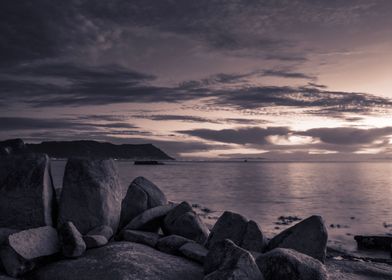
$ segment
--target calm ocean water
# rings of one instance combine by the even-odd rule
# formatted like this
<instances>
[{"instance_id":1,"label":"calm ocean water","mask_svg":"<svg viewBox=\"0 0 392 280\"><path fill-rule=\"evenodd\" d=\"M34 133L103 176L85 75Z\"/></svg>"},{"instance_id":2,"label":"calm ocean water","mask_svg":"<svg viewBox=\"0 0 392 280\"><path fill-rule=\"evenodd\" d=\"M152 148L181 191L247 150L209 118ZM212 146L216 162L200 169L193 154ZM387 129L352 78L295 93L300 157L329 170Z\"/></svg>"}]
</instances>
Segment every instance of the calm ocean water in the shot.
<instances>
[{"instance_id":1,"label":"calm ocean water","mask_svg":"<svg viewBox=\"0 0 392 280\"><path fill-rule=\"evenodd\" d=\"M297 216L303 218L315 214L321 215L325 218L330 238L330 245L336 245L355 252L355 243L352 235L361 234L392 234L392 227L386 227L382 224L392 224L392 163L384 162L327 163L248 162L174 162L163 165L149 166L135 165L131 162L117 162L119 172L125 189L136 176L144 176L159 186L172 201L181 201L186 200L192 203L197 203L216 211L212 215L219 216L223 210L235 211L257 221L268 235L276 234L285 227L276 224L278 216ZM56 161L51 164L56 187L60 187L65 161ZM339 224L340 228L329 226Z\"/></svg>"}]
</instances>

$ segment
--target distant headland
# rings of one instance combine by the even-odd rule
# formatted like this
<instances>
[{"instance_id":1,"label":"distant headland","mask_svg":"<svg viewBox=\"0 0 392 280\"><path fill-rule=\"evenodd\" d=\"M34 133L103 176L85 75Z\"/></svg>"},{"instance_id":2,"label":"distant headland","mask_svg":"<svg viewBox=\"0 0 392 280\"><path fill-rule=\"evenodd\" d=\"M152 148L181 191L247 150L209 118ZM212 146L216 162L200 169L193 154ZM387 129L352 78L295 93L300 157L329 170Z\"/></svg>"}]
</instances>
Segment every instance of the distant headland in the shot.
<instances>
[{"instance_id":1,"label":"distant headland","mask_svg":"<svg viewBox=\"0 0 392 280\"><path fill-rule=\"evenodd\" d=\"M9 139L11 140L0 141L0 154L21 153L28 152L49 154L47 155L52 158L62 159L72 157L88 157L111 158L118 159L141 160L174 160L174 159L158 148L151 144L122 144L118 145L108 142L101 142L89 140L65 141L47 141L35 144L24 143L23 139Z\"/></svg>"}]
</instances>

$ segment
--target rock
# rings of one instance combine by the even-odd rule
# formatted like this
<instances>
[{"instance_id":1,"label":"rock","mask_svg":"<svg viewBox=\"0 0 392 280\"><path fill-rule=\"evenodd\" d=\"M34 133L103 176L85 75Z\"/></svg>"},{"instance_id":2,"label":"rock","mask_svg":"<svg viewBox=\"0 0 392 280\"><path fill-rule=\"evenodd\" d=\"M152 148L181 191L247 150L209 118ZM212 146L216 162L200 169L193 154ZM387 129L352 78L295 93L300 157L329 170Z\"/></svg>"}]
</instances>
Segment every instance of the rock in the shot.
<instances>
[{"instance_id":1,"label":"rock","mask_svg":"<svg viewBox=\"0 0 392 280\"><path fill-rule=\"evenodd\" d=\"M0 159L0 227L11 228L20 230L50 225L54 225L54 219L56 208L55 192L53 186L50 170L50 161L47 155L39 154L31 154L27 155L13 155Z\"/></svg>"},{"instance_id":2,"label":"rock","mask_svg":"<svg viewBox=\"0 0 392 280\"><path fill-rule=\"evenodd\" d=\"M208 253L208 250L203 246L197 243L192 242L188 242L183 245L179 248L179 251L186 257L190 259L200 263L203 264L206 257Z\"/></svg>"},{"instance_id":3,"label":"rock","mask_svg":"<svg viewBox=\"0 0 392 280\"><path fill-rule=\"evenodd\" d=\"M0 147L0 156L6 156L11 154L11 150L7 147Z\"/></svg>"},{"instance_id":4,"label":"rock","mask_svg":"<svg viewBox=\"0 0 392 280\"><path fill-rule=\"evenodd\" d=\"M177 280L181 279L194 280L199 280L203 278L202 267L196 263L183 258L166 254L144 245L128 242L113 242L104 247L88 250L84 256L78 259L70 261L65 260L50 264L37 270L32 277L33 279L48 280L67 280L71 279L88 280L94 280L98 279L103 280L149 280L153 279L166 280Z\"/></svg>"},{"instance_id":5,"label":"rock","mask_svg":"<svg viewBox=\"0 0 392 280\"><path fill-rule=\"evenodd\" d=\"M8 228L0 228L0 245L7 241L8 240L8 236L21 230L12 229Z\"/></svg>"},{"instance_id":6,"label":"rock","mask_svg":"<svg viewBox=\"0 0 392 280\"><path fill-rule=\"evenodd\" d=\"M268 246L268 250L271 250L275 248L286 248L293 249L299 252L310 256L324 262L326 253L326 246L328 238L328 234L325 226L322 217L318 216L312 216L283 231L270 240Z\"/></svg>"},{"instance_id":7,"label":"rock","mask_svg":"<svg viewBox=\"0 0 392 280\"><path fill-rule=\"evenodd\" d=\"M344 260L326 259L326 266L329 277L329 280L381 280L392 279L392 266L389 264L371 262L357 261Z\"/></svg>"},{"instance_id":8,"label":"rock","mask_svg":"<svg viewBox=\"0 0 392 280\"><path fill-rule=\"evenodd\" d=\"M264 252L267 247L268 243L266 237L264 236L257 223L253 221L248 221L246 229L244 235L241 242L241 247L249 251L260 252Z\"/></svg>"},{"instance_id":9,"label":"rock","mask_svg":"<svg viewBox=\"0 0 392 280\"><path fill-rule=\"evenodd\" d=\"M59 242L57 232L53 227L48 226L20 231L9 235L6 242L3 245L0 250L0 254L1 262L7 274L13 277L18 277L28 272L34 268L40 259L51 256L59 252Z\"/></svg>"},{"instance_id":10,"label":"rock","mask_svg":"<svg viewBox=\"0 0 392 280\"><path fill-rule=\"evenodd\" d=\"M26 153L27 151L26 146L23 140L21 139L8 139L10 140L0 141L0 150L1 150L5 153L2 155L17 154Z\"/></svg>"},{"instance_id":11,"label":"rock","mask_svg":"<svg viewBox=\"0 0 392 280\"><path fill-rule=\"evenodd\" d=\"M134 218L146 210L155 207L167 204L167 201L166 197L163 193L158 187L148 180L143 177L137 177L131 184L128 189L126 194L121 204L121 212L120 223L119 228L120 230L130 222Z\"/></svg>"},{"instance_id":12,"label":"rock","mask_svg":"<svg viewBox=\"0 0 392 280\"><path fill-rule=\"evenodd\" d=\"M288 280L328 280L326 269L322 263L315 259L291 249L277 248L257 258L256 262L265 279L266 280L279 280L283 279Z\"/></svg>"},{"instance_id":13,"label":"rock","mask_svg":"<svg viewBox=\"0 0 392 280\"><path fill-rule=\"evenodd\" d=\"M170 254L176 255L180 255L182 253L178 250L185 244L190 242L192 241L184 237L176 235L171 235L159 239L156 245L156 248L161 251Z\"/></svg>"},{"instance_id":14,"label":"rock","mask_svg":"<svg viewBox=\"0 0 392 280\"><path fill-rule=\"evenodd\" d=\"M212 245L210 250L206 257L204 264L204 272L206 275L205 280L223 280L228 279L237 280L263 280L264 278L255 262L255 261L251 254L245 250L237 246L235 243L228 239L222 241L216 242Z\"/></svg>"},{"instance_id":15,"label":"rock","mask_svg":"<svg viewBox=\"0 0 392 280\"><path fill-rule=\"evenodd\" d=\"M72 222L67 222L60 226L59 230L60 242L62 249L62 253L65 257L72 258L76 258L81 256L85 252L86 248L86 244L82 237L81 233L80 233Z\"/></svg>"},{"instance_id":16,"label":"rock","mask_svg":"<svg viewBox=\"0 0 392 280\"><path fill-rule=\"evenodd\" d=\"M138 231L134 230L124 230L123 235L122 233L123 240L133 242L139 243L151 246L151 247L155 247L160 237L159 234L151 232Z\"/></svg>"},{"instance_id":17,"label":"rock","mask_svg":"<svg viewBox=\"0 0 392 280\"><path fill-rule=\"evenodd\" d=\"M124 229L138 230L142 230L155 232L159 229L161 222L168 212L174 208L174 205L168 204L169 205L164 205L151 208L145 211L134 218L133 217L132 221L125 226Z\"/></svg>"},{"instance_id":18,"label":"rock","mask_svg":"<svg viewBox=\"0 0 392 280\"><path fill-rule=\"evenodd\" d=\"M83 241L85 242L86 246L87 249L99 247L101 247L107 244L108 242L107 238L105 236L99 235L86 235L84 236L83 237Z\"/></svg>"},{"instance_id":19,"label":"rock","mask_svg":"<svg viewBox=\"0 0 392 280\"><path fill-rule=\"evenodd\" d=\"M243 238L248 226L248 222L246 218L245 218L239 214L228 211L225 211L217 221L212 229L207 241L206 246L207 248L211 248L215 243L228 239L232 240L236 245L240 246L242 242Z\"/></svg>"},{"instance_id":20,"label":"rock","mask_svg":"<svg viewBox=\"0 0 392 280\"><path fill-rule=\"evenodd\" d=\"M66 164L63 182L63 187L60 198L60 208L59 223L62 224L71 220L76 227L83 235L95 228L102 225L109 225L115 233L117 230L121 207L121 200L122 192L116 168L113 160L70 158Z\"/></svg>"},{"instance_id":21,"label":"rock","mask_svg":"<svg viewBox=\"0 0 392 280\"><path fill-rule=\"evenodd\" d=\"M0 280L13 280L18 278L16 278L7 276L5 273L4 275L2 271L0 271Z\"/></svg>"},{"instance_id":22,"label":"rock","mask_svg":"<svg viewBox=\"0 0 392 280\"><path fill-rule=\"evenodd\" d=\"M101 225L89 231L86 235L99 235L103 236L108 240L110 240L113 235L113 231L111 227L103 225Z\"/></svg>"},{"instance_id":23,"label":"rock","mask_svg":"<svg viewBox=\"0 0 392 280\"><path fill-rule=\"evenodd\" d=\"M196 213L192 209L191 205L187 202L183 202L178 205L172 210L168 213L164 220L163 231L167 234L173 234L182 236L195 241L201 244L204 244L209 234L209 230Z\"/></svg>"},{"instance_id":24,"label":"rock","mask_svg":"<svg viewBox=\"0 0 392 280\"><path fill-rule=\"evenodd\" d=\"M389 251L391 250L392 240L392 236L362 236L358 235L353 237L356 240L358 248L361 249L367 249L384 250Z\"/></svg>"}]
</instances>

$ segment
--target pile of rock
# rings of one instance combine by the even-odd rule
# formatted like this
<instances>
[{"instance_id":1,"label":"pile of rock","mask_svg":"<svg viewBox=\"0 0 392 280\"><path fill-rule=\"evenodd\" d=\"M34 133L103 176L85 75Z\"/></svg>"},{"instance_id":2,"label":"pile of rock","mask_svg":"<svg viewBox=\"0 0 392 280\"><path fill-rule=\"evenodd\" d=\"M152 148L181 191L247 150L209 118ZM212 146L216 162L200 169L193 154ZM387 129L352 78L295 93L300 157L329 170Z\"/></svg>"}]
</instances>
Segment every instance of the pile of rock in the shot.
<instances>
[{"instance_id":1,"label":"pile of rock","mask_svg":"<svg viewBox=\"0 0 392 280\"><path fill-rule=\"evenodd\" d=\"M18 277L29 273L35 279L52 279L57 274L56 279L77 279L69 270L73 263L77 267L84 262L89 264L84 273L91 276L82 279L92 279L101 273L107 275L107 264L98 265L100 256L110 256L119 267L113 267L113 275L119 275L125 271L134 275L127 277L118 276L118 279L179 279L178 277L193 279L283 279L328 279L324 264L326 254L327 232L321 217L313 216L300 222L268 240L257 223L233 212L224 212L210 231L188 202L171 203L157 186L143 177L136 178L130 185L124 198L113 160L73 158L68 160L65 171L62 191L57 205L50 172L50 163L47 155L9 155L0 162L0 260L5 272L12 277ZM124 264L124 260L138 261L146 252L150 253L145 259L154 262L142 264L132 263ZM150 267L159 264L164 271L173 269L173 276L164 275L157 267ZM117 255L113 256L113 250L124 250ZM69 258L84 260L79 262L65 260ZM190 270L187 276L181 268ZM163 263L156 260L164 258Z\"/></svg>"}]
</instances>

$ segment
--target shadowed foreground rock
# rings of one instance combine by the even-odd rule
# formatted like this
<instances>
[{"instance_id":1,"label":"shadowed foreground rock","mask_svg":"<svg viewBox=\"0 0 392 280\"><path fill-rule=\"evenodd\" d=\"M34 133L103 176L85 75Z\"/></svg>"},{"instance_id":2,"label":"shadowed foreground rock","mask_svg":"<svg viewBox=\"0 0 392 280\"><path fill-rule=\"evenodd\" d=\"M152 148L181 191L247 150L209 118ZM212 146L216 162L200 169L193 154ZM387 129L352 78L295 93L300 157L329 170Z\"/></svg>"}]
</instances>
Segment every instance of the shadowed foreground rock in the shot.
<instances>
[{"instance_id":1,"label":"shadowed foreground rock","mask_svg":"<svg viewBox=\"0 0 392 280\"><path fill-rule=\"evenodd\" d=\"M178 205L168 213L164 220L163 231L167 234L173 234L182 236L195 241L203 245L206 240L209 234L209 230L203 222L199 217L193 210L190 204L184 201Z\"/></svg>"},{"instance_id":2,"label":"shadowed foreground rock","mask_svg":"<svg viewBox=\"0 0 392 280\"><path fill-rule=\"evenodd\" d=\"M328 278L325 268L321 262L313 258L290 249L277 248L257 258L256 262L265 279L266 280L327 280Z\"/></svg>"},{"instance_id":3,"label":"shadowed foreground rock","mask_svg":"<svg viewBox=\"0 0 392 280\"><path fill-rule=\"evenodd\" d=\"M267 241L261 230L256 222L252 221L248 221L246 218L239 214L228 211L225 211L219 218L212 229L207 242L206 247L211 248L215 243L220 242L226 239L230 239L237 245L247 250L258 252L262 252L266 249L267 245Z\"/></svg>"},{"instance_id":4,"label":"shadowed foreground rock","mask_svg":"<svg viewBox=\"0 0 392 280\"><path fill-rule=\"evenodd\" d=\"M125 196L121 203L121 213L119 227L120 231L124 227L134 218L146 210L155 207L167 204L167 200L166 197L160 189L154 184L148 180L143 177L138 177L133 180L129 187Z\"/></svg>"},{"instance_id":5,"label":"shadowed foreground rock","mask_svg":"<svg viewBox=\"0 0 392 280\"><path fill-rule=\"evenodd\" d=\"M325 262L327 239L328 241L328 234L323 221L322 217L318 216L312 216L283 231L270 240L268 245L268 249L271 250L275 248L286 248L293 249L297 251L310 256L317 259L322 262Z\"/></svg>"},{"instance_id":6,"label":"shadowed foreground rock","mask_svg":"<svg viewBox=\"0 0 392 280\"><path fill-rule=\"evenodd\" d=\"M178 280L182 279L191 280L199 280L203 278L202 266L180 257L170 255L163 253L144 245L127 242L113 242L104 247L88 250L84 256L78 259L72 260L61 261L48 265L37 270L33 275L33 279L44 280L67 280L71 279L86 280L152 280Z\"/></svg>"},{"instance_id":7,"label":"shadowed foreground rock","mask_svg":"<svg viewBox=\"0 0 392 280\"><path fill-rule=\"evenodd\" d=\"M263 277L251 254L247 251L239 247L229 239L215 243L211 248L205 259L204 266L204 272L206 275L204 279L205 280L263 280Z\"/></svg>"},{"instance_id":8,"label":"shadowed foreground rock","mask_svg":"<svg viewBox=\"0 0 392 280\"><path fill-rule=\"evenodd\" d=\"M60 202L59 225L71 220L76 227L83 235L97 227L103 225L109 225L115 233L117 230L121 208L121 200L122 192L116 168L113 160L86 159L80 158L74 158L67 161L63 182L63 187L60 198Z\"/></svg>"},{"instance_id":9,"label":"shadowed foreground rock","mask_svg":"<svg viewBox=\"0 0 392 280\"><path fill-rule=\"evenodd\" d=\"M41 154L30 154L28 155L14 155L0 158L0 227L19 229L25 229L39 227L49 225L53 225L56 206L55 193L50 172L49 160L48 156Z\"/></svg>"},{"instance_id":10,"label":"shadowed foreground rock","mask_svg":"<svg viewBox=\"0 0 392 280\"><path fill-rule=\"evenodd\" d=\"M62 253L65 257L70 258L76 258L80 256L85 252L86 248L86 244L82 237L80 233L72 222L67 222L62 225L58 228L60 240L60 244L62 248Z\"/></svg>"},{"instance_id":11,"label":"shadowed foreground rock","mask_svg":"<svg viewBox=\"0 0 392 280\"><path fill-rule=\"evenodd\" d=\"M15 277L18 277L34 269L38 262L41 262L42 260L58 253L60 247L57 232L52 226L46 226L22 231L9 235L6 242L0 247L0 259L3 266L8 275Z\"/></svg>"},{"instance_id":12,"label":"shadowed foreground rock","mask_svg":"<svg viewBox=\"0 0 392 280\"><path fill-rule=\"evenodd\" d=\"M356 240L359 249L368 249L383 250L390 251L392 248L392 236L364 236L358 235L353 238Z\"/></svg>"}]
</instances>

